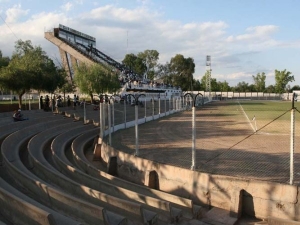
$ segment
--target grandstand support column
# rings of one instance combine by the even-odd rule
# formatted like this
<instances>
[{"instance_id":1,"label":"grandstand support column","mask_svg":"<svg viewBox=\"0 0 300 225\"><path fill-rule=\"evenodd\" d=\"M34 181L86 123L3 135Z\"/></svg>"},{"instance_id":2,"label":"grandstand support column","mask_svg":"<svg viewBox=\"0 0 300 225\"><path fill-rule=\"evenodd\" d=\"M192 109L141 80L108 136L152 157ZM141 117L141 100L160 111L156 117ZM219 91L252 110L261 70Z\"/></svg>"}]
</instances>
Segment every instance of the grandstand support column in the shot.
<instances>
[{"instance_id":1,"label":"grandstand support column","mask_svg":"<svg viewBox=\"0 0 300 225\"><path fill-rule=\"evenodd\" d=\"M294 148L295 130L295 115L294 98L294 92L293 94L292 101L291 118L291 128L290 145L290 182L289 182L292 186L294 182Z\"/></svg>"},{"instance_id":2,"label":"grandstand support column","mask_svg":"<svg viewBox=\"0 0 300 225\"><path fill-rule=\"evenodd\" d=\"M59 50L62 62L62 65L66 72L68 76L67 77L68 81L72 81L72 76L70 66L67 55L67 52L60 48L59 49Z\"/></svg>"}]
</instances>

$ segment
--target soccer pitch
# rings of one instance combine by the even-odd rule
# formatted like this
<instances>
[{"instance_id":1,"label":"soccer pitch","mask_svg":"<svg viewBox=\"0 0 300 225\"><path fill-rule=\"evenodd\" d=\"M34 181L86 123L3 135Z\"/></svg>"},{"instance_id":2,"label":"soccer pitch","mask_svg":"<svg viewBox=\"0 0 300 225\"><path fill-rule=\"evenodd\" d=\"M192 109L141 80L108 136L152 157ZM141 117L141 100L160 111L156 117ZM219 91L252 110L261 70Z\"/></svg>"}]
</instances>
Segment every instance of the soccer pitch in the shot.
<instances>
[{"instance_id":1,"label":"soccer pitch","mask_svg":"<svg viewBox=\"0 0 300 225\"><path fill-rule=\"evenodd\" d=\"M290 134L291 124L291 116L292 102L288 101L270 101L264 100L266 101L238 101L234 104L238 104L241 110L243 111L246 118L249 122L253 129L262 132L273 134ZM299 108L300 110L300 102L295 102L294 107L296 108L295 113L295 133L300 135L300 124L299 126L300 118L300 113L296 110Z\"/></svg>"}]
</instances>

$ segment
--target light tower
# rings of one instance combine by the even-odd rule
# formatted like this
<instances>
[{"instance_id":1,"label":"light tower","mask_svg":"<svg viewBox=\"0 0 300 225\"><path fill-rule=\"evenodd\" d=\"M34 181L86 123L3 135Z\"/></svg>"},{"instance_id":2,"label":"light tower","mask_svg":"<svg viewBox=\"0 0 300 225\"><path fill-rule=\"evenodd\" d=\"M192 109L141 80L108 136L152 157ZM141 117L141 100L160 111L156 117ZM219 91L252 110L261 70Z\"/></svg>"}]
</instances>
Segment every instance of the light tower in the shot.
<instances>
[{"instance_id":1,"label":"light tower","mask_svg":"<svg viewBox=\"0 0 300 225\"><path fill-rule=\"evenodd\" d=\"M209 94L209 100L211 100L211 70L212 72L211 65L211 56L207 55L206 58L206 76L207 74L206 79L206 92L210 93Z\"/></svg>"}]
</instances>

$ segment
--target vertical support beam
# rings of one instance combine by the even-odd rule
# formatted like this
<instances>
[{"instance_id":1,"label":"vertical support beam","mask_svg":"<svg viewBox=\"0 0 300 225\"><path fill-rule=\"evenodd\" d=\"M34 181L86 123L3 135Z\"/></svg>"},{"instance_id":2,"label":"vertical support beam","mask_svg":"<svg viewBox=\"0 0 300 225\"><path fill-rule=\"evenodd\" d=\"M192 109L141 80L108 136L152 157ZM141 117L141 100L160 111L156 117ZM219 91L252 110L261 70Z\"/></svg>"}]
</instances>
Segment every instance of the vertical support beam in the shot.
<instances>
[{"instance_id":1,"label":"vertical support beam","mask_svg":"<svg viewBox=\"0 0 300 225\"><path fill-rule=\"evenodd\" d=\"M67 53L67 52L63 50L60 48L59 47L60 57L61 55L62 64L68 76L67 77L68 81L70 81L71 83L72 79L71 68L68 60Z\"/></svg>"},{"instance_id":2,"label":"vertical support beam","mask_svg":"<svg viewBox=\"0 0 300 225\"><path fill-rule=\"evenodd\" d=\"M70 70L71 70L70 74L73 75L74 75L74 71L78 66L77 59L72 55L70 55L71 63L71 65ZM75 77L71 77L71 81L73 81L73 78Z\"/></svg>"}]
</instances>

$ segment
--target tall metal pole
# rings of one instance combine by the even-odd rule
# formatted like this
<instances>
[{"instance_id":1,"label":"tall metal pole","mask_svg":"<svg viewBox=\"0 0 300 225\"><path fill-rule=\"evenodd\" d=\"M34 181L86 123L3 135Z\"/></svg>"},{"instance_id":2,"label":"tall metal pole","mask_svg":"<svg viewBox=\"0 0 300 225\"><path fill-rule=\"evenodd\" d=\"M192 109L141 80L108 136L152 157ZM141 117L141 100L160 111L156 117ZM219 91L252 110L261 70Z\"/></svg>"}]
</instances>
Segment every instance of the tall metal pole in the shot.
<instances>
[{"instance_id":1,"label":"tall metal pole","mask_svg":"<svg viewBox=\"0 0 300 225\"><path fill-rule=\"evenodd\" d=\"M114 100L113 98L112 107L112 121L113 133L114 131L115 121L114 108Z\"/></svg>"},{"instance_id":2,"label":"tall metal pole","mask_svg":"<svg viewBox=\"0 0 300 225\"><path fill-rule=\"evenodd\" d=\"M292 102L291 117L291 127L290 144L290 184L292 185L294 182L294 148L295 130L295 112L294 103L294 99L295 97L293 92Z\"/></svg>"},{"instance_id":3,"label":"tall metal pole","mask_svg":"<svg viewBox=\"0 0 300 225\"><path fill-rule=\"evenodd\" d=\"M103 136L103 103L99 103L99 126L100 130L99 137L99 142L97 143L102 144Z\"/></svg>"},{"instance_id":4,"label":"tall metal pole","mask_svg":"<svg viewBox=\"0 0 300 225\"><path fill-rule=\"evenodd\" d=\"M196 142L195 144L196 140L196 136L195 121L195 107L193 104L192 111L192 161L191 170L195 170L196 166L196 154L195 150Z\"/></svg>"},{"instance_id":5,"label":"tall metal pole","mask_svg":"<svg viewBox=\"0 0 300 225\"><path fill-rule=\"evenodd\" d=\"M126 109L127 99L127 95L125 95L124 98L124 119L125 129L126 127Z\"/></svg>"},{"instance_id":6,"label":"tall metal pole","mask_svg":"<svg viewBox=\"0 0 300 225\"><path fill-rule=\"evenodd\" d=\"M152 96L152 118L154 121L154 98Z\"/></svg>"},{"instance_id":7,"label":"tall metal pole","mask_svg":"<svg viewBox=\"0 0 300 225\"><path fill-rule=\"evenodd\" d=\"M109 144L111 147L112 142L111 137L111 105L109 104L107 105L108 109L108 124L109 138Z\"/></svg>"},{"instance_id":8,"label":"tall metal pole","mask_svg":"<svg viewBox=\"0 0 300 225\"><path fill-rule=\"evenodd\" d=\"M160 116L161 106L160 95L159 97L159 110L158 114L159 112L159 118Z\"/></svg>"},{"instance_id":9,"label":"tall metal pole","mask_svg":"<svg viewBox=\"0 0 300 225\"><path fill-rule=\"evenodd\" d=\"M145 108L145 123L146 121L147 115L146 104L147 100L145 96L144 106Z\"/></svg>"},{"instance_id":10,"label":"tall metal pole","mask_svg":"<svg viewBox=\"0 0 300 225\"><path fill-rule=\"evenodd\" d=\"M83 122L85 125L86 121L86 104L85 99L83 103L84 111L84 122Z\"/></svg>"},{"instance_id":11,"label":"tall metal pole","mask_svg":"<svg viewBox=\"0 0 300 225\"><path fill-rule=\"evenodd\" d=\"M165 117L166 115L166 95L165 98L165 102L164 100L165 108Z\"/></svg>"},{"instance_id":12,"label":"tall metal pole","mask_svg":"<svg viewBox=\"0 0 300 225\"><path fill-rule=\"evenodd\" d=\"M139 142L138 138L139 140L138 129L138 106L136 102L135 107L135 137L136 143L135 143L136 145L135 156L138 156L139 154Z\"/></svg>"}]
</instances>

